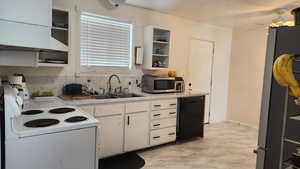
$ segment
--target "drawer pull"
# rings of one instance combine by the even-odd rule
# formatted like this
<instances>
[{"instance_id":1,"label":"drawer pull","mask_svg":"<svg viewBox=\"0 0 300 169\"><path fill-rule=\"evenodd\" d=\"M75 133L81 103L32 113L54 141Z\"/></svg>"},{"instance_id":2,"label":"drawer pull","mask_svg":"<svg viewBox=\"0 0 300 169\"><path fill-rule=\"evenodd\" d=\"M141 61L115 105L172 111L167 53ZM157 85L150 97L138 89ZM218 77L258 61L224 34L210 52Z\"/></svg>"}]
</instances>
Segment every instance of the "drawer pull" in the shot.
<instances>
[{"instance_id":1,"label":"drawer pull","mask_svg":"<svg viewBox=\"0 0 300 169\"><path fill-rule=\"evenodd\" d=\"M176 112L171 112L168 114L172 115L177 113Z\"/></svg>"},{"instance_id":2,"label":"drawer pull","mask_svg":"<svg viewBox=\"0 0 300 169\"><path fill-rule=\"evenodd\" d=\"M161 116L161 114L154 114L154 117Z\"/></svg>"},{"instance_id":3,"label":"drawer pull","mask_svg":"<svg viewBox=\"0 0 300 169\"><path fill-rule=\"evenodd\" d=\"M178 104L174 103L172 104L170 104L170 106L174 106Z\"/></svg>"},{"instance_id":4,"label":"drawer pull","mask_svg":"<svg viewBox=\"0 0 300 169\"><path fill-rule=\"evenodd\" d=\"M127 121L128 127L130 124L130 116L126 117L128 118Z\"/></svg>"},{"instance_id":5,"label":"drawer pull","mask_svg":"<svg viewBox=\"0 0 300 169\"><path fill-rule=\"evenodd\" d=\"M159 124L156 124L152 126L157 127L161 125Z\"/></svg>"},{"instance_id":6,"label":"drawer pull","mask_svg":"<svg viewBox=\"0 0 300 169\"><path fill-rule=\"evenodd\" d=\"M153 139L157 139L161 137L159 136L155 136L157 137L153 137Z\"/></svg>"},{"instance_id":7,"label":"drawer pull","mask_svg":"<svg viewBox=\"0 0 300 169\"><path fill-rule=\"evenodd\" d=\"M161 107L161 105L154 105L154 107Z\"/></svg>"},{"instance_id":8,"label":"drawer pull","mask_svg":"<svg viewBox=\"0 0 300 169\"><path fill-rule=\"evenodd\" d=\"M167 135L171 136L176 134L175 133L170 133Z\"/></svg>"}]
</instances>

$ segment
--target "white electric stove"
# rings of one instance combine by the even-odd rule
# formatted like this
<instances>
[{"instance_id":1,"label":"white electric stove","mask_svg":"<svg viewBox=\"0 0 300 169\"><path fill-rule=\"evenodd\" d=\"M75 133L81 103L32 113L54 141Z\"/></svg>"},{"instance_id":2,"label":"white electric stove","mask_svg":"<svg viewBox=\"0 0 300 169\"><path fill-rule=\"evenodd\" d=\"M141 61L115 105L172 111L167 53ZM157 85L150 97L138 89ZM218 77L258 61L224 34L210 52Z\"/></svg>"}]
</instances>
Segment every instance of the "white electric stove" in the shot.
<instances>
[{"instance_id":1,"label":"white electric stove","mask_svg":"<svg viewBox=\"0 0 300 169\"><path fill-rule=\"evenodd\" d=\"M98 129L98 121L90 115L83 112L79 109L71 106L67 106L55 99L27 102L30 106L22 105L22 102L13 88L6 86L4 89L4 97L2 97L2 108L4 111L0 113L2 118L1 133L1 137L5 144L1 144L2 155L1 165L8 169L81 169L98 169L98 162L96 154L97 137Z\"/></svg>"}]
</instances>

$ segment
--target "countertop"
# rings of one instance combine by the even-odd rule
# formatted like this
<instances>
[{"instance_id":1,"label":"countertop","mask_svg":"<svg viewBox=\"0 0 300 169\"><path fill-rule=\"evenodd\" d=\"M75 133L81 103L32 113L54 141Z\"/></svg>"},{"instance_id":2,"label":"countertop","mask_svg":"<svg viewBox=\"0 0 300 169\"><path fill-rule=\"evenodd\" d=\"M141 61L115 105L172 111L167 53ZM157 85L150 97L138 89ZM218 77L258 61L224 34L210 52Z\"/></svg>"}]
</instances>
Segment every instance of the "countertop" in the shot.
<instances>
[{"instance_id":1,"label":"countertop","mask_svg":"<svg viewBox=\"0 0 300 169\"><path fill-rule=\"evenodd\" d=\"M84 105L98 104L113 103L126 102L139 101L143 101L161 99L165 99L180 98L196 96L204 96L209 94L204 92L198 91L187 91L183 93L178 93L158 94L152 94L141 92L135 92L133 93L143 96L141 97L124 98L104 99L88 99L78 100L74 100L62 101L67 105L79 106Z\"/></svg>"}]
</instances>

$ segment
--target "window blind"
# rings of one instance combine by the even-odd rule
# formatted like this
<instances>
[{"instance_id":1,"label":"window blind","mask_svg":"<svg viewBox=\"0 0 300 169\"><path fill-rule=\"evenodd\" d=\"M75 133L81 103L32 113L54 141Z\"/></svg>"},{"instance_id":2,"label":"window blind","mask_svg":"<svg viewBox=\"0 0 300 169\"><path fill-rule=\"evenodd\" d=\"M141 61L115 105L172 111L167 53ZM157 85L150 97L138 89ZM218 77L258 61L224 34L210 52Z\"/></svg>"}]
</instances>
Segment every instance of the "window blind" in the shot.
<instances>
[{"instance_id":1,"label":"window blind","mask_svg":"<svg viewBox=\"0 0 300 169\"><path fill-rule=\"evenodd\" d=\"M131 67L131 56L132 24L117 21L110 19L97 15L89 13L84 12L81 14L80 47L81 52L80 57L80 66L98 66L121 67Z\"/></svg>"}]
</instances>

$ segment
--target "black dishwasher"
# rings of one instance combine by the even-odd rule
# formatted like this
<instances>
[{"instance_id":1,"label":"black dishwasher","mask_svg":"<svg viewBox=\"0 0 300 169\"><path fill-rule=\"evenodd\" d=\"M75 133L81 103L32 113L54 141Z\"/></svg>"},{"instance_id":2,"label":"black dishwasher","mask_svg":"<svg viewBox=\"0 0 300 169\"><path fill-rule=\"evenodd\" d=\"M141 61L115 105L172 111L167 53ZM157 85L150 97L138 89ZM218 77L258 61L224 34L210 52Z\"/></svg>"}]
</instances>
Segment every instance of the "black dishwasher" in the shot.
<instances>
[{"instance_id":1,"label":"black dishwasher","mask_svg":"<svg viewBox=\"0 0 300 169\"><path fill-rule=\"evenodd\" d=\"M205 96L195 96L193 97L189 97L181 98L180 97L179 102L178 127L177 132L177 139L178 141L183 140L190 139L198 137L203 137L204 135L204 116Z\"/></svg>"}]
</instances>

